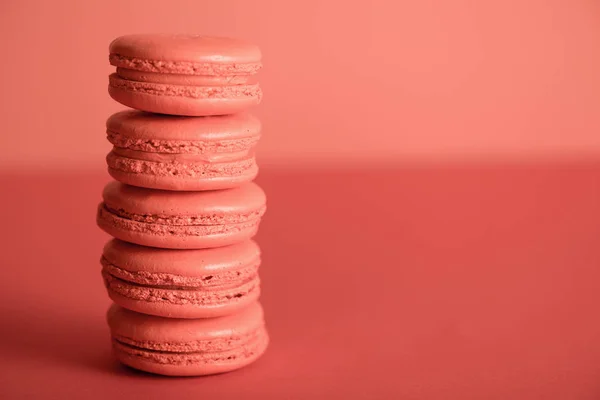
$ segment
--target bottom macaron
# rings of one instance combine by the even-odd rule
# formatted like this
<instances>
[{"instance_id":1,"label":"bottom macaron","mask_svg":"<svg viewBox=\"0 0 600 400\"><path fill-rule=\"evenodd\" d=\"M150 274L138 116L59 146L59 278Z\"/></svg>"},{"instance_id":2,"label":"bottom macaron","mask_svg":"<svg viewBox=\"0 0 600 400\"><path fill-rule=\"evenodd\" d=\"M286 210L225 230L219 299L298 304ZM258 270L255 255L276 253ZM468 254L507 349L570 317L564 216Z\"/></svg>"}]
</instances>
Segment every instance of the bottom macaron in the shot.
<instances>
[{"instance_id":1,"label":"bottom macaron","mask_svg":"<svg viewBox=\"0 0 600 400\"><path fill-rule=\"evenodd\" d=\"M269 339L264 323L262 306L256 302L239 312L228 316L209 319L173 319L147 315L128 310L116 305L111 306L107 314L107 319L111 333L113 350L117 359L124 364L136 369L157 374L173 376L199 376L232 371L252 363L264 353L268 345Z\"/></svg>"}]
</instances>

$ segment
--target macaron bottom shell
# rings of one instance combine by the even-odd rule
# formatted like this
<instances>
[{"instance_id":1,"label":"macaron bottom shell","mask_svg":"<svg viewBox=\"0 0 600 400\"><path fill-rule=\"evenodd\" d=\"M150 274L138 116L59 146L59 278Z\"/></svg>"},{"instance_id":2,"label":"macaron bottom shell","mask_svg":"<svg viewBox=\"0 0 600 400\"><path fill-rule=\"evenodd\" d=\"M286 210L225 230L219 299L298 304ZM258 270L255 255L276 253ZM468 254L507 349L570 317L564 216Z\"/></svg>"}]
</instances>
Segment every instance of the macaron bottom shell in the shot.
<instances>
[{"instance_id":1,"label":"macaron bottom shell","mask_svg":"<svg viewBox=\"0 0 600 400\"><path fill-rule=\"evenodd\" d=\"M116 101L124 105L138 110L162 114L189 116L204 116L234 114L240 112L260 103L262 96L261 89L256 85L244 85L201 87L148 83L125 80L113 74L110 79L108 91L110 96ZM186 93L198 91L202 87L201 92L190 95Z\"/></svg>"},{"instance_id":2,"label":"macaron bottom shell","mask_svg":"<svg viewBox=\"0 0 600 400\"><path fill-rule=\"evenodd\" d=\"M113 351L117 359L124 364L135 369L155 374L171 376L195 376L215 374L229 372L246 366L252 363L262 356L268 347L269 339L267 330L263 327L257 331L255 335L241 344L233 342L229 348L212 351L179 352L173 351L156 350L145 348L143 343L132 345L112 337Z\"/></svg>"},{"instance_id":3,"label":"macaron bottom shell","mask_svg":"<svg viewBox=\"0 0 600 400\"><path fill-rule=\"evenodd\" d=\"M97 223L100 228L113 237L128 242L145 246L173 249L195 249L221 247L237 243L251 238L257 234L260 218L243 222L217 225L193 225L189 226L173 225L162 225L132 220L120 216L110 211L102 203L98 206Z\"/></svg>"},{"instance_id":4,"label":"macaron bottom shell","mask_svg":"<svg viewBox=\"0 0 600 400\"><path fill-rule=\"evenodd\" d=\"M227 175L207 177L187 177L172 175L162 175L149 172L134 173L108 167L108 172L115 180L129 185L153 189L158 189L176 191L198 191L228 189L253 180L258 175L258 167L255 165L242 173L235 175Z\"/></svg>"},{"instance_id":5,"label":"macaron bottom shell","mask_svg":"<svg viewBox=\"0 0 600 400\"><path fill-rule=\"evenodd\" d=\"M192 303L182 304L171 304L163 302L150 302L142 300L138 300L128 297L122 295L113 290L108 289L109 297L117 304L130 310L146 314L168 318L186 318L190 319L197 318L213 318L228 315L238 311L259 298L261 289L258 288L245 295L241 299L227 303L215 305L204 305L200 306Z\"/></svg>"}]
</instances>

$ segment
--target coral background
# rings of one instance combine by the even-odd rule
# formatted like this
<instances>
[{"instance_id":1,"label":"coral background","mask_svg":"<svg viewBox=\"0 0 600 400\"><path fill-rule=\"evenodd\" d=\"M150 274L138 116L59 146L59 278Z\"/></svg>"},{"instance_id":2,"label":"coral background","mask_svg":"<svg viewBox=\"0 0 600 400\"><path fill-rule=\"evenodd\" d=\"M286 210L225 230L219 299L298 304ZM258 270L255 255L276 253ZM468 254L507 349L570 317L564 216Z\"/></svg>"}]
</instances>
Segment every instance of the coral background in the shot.
<instances>
[{"instance_id":1,"label":"coral background","mask_svg":"<svg viewBox=\"0 0 600 400\"><path fill-rule=\"evenodd\" d=\"M115 0L91 1L0 0L0 122L0 322L0 399L297 399L600 400L600 206L600 3L595 0L447 0L353 1ZM94 218L103 185L109 180L103 157L109 151L104 124L110 114L123 108L107 95L108 45L118 35L145 32L188 32L240 37L259 44L264 53L264 69L259 77L266 96L256 111L265 126L259 150L259 183L268 195L268 209L257 237L263 253L261 298L271 339L267 354L250 367L228 374L192 379L168 379L127 369L113 360L104 313L110 304L101 280L99 256L108 236L95 227Z\"/></svg>"}]
</instances>

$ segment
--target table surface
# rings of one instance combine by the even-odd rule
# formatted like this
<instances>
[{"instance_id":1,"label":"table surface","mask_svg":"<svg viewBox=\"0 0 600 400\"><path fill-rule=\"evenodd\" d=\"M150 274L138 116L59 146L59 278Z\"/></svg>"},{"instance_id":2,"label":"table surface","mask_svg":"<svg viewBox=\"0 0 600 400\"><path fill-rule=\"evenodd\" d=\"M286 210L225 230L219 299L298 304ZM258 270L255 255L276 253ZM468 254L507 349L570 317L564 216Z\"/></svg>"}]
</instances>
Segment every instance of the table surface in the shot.
<instances>
[{"instance_id":1,"label":"table surface","mask_svg":"<svg viewBox=\"0 0 600 400\"><path fill-rule=\"evenodd\" d=\"M263 250L262 298L272 342L266 355L250 367L228 374L199 378L166 378L129 370L112 359L104 315L109 303L100 278L99 255L107 236L94 227L95 210L107 174L0 175L2 235L0 290L0 399L52 398L303 399L593 399L600 399L600 162L554 164L419 166L364 170L307 170L263 169L258 181L269 195L269 209L257 238Z\"/></svg>"}]
</instances>

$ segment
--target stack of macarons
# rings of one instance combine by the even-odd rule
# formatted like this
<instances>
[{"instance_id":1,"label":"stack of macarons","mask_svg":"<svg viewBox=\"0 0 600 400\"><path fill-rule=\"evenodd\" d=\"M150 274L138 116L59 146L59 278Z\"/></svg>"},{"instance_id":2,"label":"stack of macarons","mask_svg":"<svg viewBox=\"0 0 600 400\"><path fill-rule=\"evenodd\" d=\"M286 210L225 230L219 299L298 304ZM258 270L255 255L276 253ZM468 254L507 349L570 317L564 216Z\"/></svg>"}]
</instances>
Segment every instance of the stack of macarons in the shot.
<instances>
[{"instance_id":1,"label":"stack of macarons","mask_svg":"<svg viewBox=\"0 0 600 400\"><path fill-rule=\"evenodd\" d=\"M260 121L246 110L261 101L262 92L253 77L261 67L261 53L257 47L239 40L188 35L127 35L111 42L109 61L117 69L109 78L109 93L114 100L134 109L113 114L107 121L107 138L114 147L106 159L110 175L115 179L105 187L97 213L98 226L115 238L105 245L101 260L104 283L113 302L107 316L115 355L123 363L137 369L164 375L202 375L229 371L248 365L265 352L269 340L259 302L260 284L259 275L260 249L252 239L266 210L266 197L261 188L252 181L258 173L254 152L261 130Z\"/></svg>"}]
</instances>

